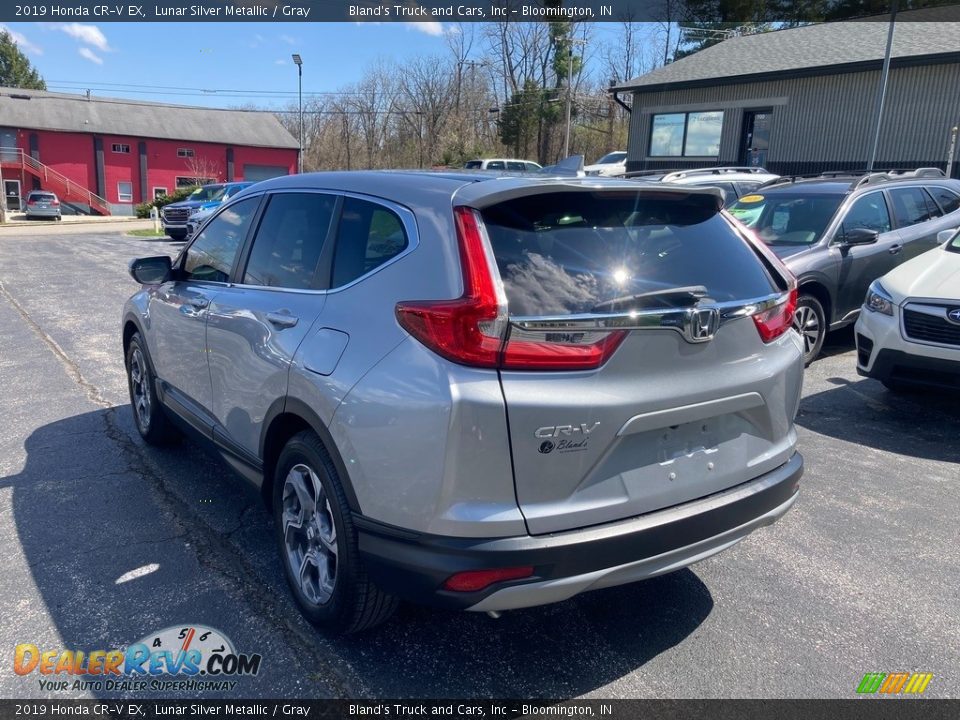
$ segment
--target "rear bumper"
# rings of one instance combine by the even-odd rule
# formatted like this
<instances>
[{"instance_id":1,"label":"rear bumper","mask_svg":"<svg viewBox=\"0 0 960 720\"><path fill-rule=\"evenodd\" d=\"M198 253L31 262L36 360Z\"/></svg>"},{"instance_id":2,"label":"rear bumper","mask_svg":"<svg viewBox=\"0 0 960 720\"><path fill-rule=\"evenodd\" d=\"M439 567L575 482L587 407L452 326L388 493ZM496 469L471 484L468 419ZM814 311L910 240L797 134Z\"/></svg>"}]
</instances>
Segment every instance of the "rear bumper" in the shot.
<instances>
[{"instance_id":1,"label":"rear bumper","mask_svg":"<svg viewBox=\"0 0 960 720\"><path fill-rule=\"evenodd\" d=\"M631 519L583 529L546 535L487 539L442 537L408 532L357 516L355 520L359 536L359 548L371 579L387 591L414 602L479 611L514 609L561 601L584 591L627 583L679 569L714 554L738 542L755 529L771 524L788 511L795 502L803 469L803 458L798 453L782 466L751 481L701 499ZM495 584L481 591L470 593L444 591L441 584L450 576L460 571L533 565L534 573L532 578Z\"/></svg>"}]
</instances>

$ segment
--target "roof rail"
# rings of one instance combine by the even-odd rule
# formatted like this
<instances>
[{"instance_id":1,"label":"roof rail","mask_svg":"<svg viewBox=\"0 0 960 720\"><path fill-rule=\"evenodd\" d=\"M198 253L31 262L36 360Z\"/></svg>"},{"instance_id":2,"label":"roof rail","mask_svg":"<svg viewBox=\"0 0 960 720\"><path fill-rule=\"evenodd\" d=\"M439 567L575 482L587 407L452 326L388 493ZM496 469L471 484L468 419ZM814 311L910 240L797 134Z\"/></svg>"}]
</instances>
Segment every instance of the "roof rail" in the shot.
<instances>
[{"instance_id":1,"label":"roof rail","mask_svg":"<svg viewBox=\"0 0 960 720\"><path fill-rule=\"evenodd\" d=\"M750 166L717 166L717 167L686 169L674 171L667 174L663 179L666 182L694 175L718 175L730 173L769 174L769 171L762 167Z\"/></svg>"},{"instance_id":2,"label":"roof rail","mask_svg":"<svg viewBox=\"0 0 960 720\"><path fill-rule=\"evenodd\" d=\"M870 173L851 184L851 189L860 187L901 180L910 180L920 178L940 178L945 177L945 173L938 168L931 167L908 170L900 170L894 169Z\"/></svg>"}]
</instances>

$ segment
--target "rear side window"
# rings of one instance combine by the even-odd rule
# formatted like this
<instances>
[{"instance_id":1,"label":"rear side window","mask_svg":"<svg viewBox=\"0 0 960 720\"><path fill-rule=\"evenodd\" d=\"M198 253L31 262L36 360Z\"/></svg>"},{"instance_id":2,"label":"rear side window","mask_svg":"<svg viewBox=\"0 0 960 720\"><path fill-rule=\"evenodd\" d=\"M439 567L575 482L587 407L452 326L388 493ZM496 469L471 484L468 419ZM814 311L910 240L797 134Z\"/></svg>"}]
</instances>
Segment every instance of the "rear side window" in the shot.
<instances>
[{"instance_id":1,"label":"rear side window","mask_svg":"<svg viewBox=\"0 0 960 720\"><path fill-rule=\"evenodd\" d=\"M523 162L517 162L507 162L507 169L512 171L516 171L525 172L525 166Z\"/></svg>"},{"instance_id":2,"label":"rear side window","mask_svg":"<svg viewBox=\"0 0 960 720\"><path fill-rule=\"evenodd\" d=\"M482 213L507 296L511 315L551 315L621 311L634 307L655 307L666 301L634 296L679 287L704 286L708 297L718 302L762 297L776 291L776 286L753 250L717 212L714 196L635 193L631 191L602 193L562 192L536 195L510 200L486 209Z\"/></svg>"},{"instance_id":3,"label":"rear side window","mask_svg":"<svg viewBox=\"0 0 960 720\"><path fill-rule=\"evenodd\" d=\"M954 212L960 208L960 198L954 192L942 187L933 187L928 188L945 214Z\"/></svg>"},{"instance_id":4,"label":"rear side window","mask_svg":"<svg viewBox=\"0 0 960 720\"><path fill-rule=\"evenodd\" d=\"M895 218L898 226L902 228L921 223L940 216L940 210L927 193L920 187L892 189L890 193Z\"/></svg>"},{"instance_id":5,"label":"rear side window","mask_svg":"<svg viewBox=\"0 0 960 720\"><path fill-rule=\"evenodd\" d=\"M337 232L337 243L334 257L331 287L339 287L347 284L371 271L402 252L408 246L408 239L401 220L398 215L386 207L369 201L348 197L344 200Z\"/></svg>"},{"instance_id":6,"label":"rear side window","mask_svg":"<svg viewBox=\"0 0 960 720\"><path fill-rule=\"evenodd\" d=\"M505 170L505 165L503 161L492 161L487 164L487 170Z\"/></svg>"},{"instance_id":7,"label":"rear side window","mask_svg":"<svg viewBox=\"0 0 960 720\"><path fill-rule=\"evenodd\" d=\"M211 221L188 247L183 265L183 271L187 279L220 282L227 282L232 268L258 206L260 197L241 201L220 213Z\"/></svg>"},{"instance_id":8,"label":"rear side window","mask_svg":"<svg viewBox=\"0 0 960 720\"><path fill-rule=\"evenodd\" d=\"M271 196L252 247L243 280L245 284L296 289L314 288L314 280L322 248L328 234L335 203L334 196L316 193L279 193Z\"/></svg>"},{"instance_id":9,"label":"rear side window","mask_svg":"<svg viewBox=\"0 0 960 720\"><path fill-rule=\"evenodd\" d=\"M464 166L465 169L482 169L482 161L467 161Z\"/></svg>"}]
</instances>

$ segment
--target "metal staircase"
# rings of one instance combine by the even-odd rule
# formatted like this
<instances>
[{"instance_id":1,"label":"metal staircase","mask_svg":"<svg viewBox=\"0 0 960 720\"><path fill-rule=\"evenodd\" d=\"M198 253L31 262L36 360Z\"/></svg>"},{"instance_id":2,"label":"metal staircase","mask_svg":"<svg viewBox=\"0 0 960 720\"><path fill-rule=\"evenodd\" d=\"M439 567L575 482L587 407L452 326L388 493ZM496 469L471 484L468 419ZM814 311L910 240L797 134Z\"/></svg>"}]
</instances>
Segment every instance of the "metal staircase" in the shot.
<instances>
[{"instance_id":1,"label":"metal staircase","mask_svg":"<svg viewBox=\"0 0 960 720\"><path fill-rule=\"evenodd\" d=\"M109 202L92 192L82 184L70 179L53 169L35 159L20 148L0 147L0 166L4 173L11 170L38 178L40 180L42 189L56 193L62 202L80 204L88 206L92 212L102 215L110 215Z\"/></svg>"}]
</instances>

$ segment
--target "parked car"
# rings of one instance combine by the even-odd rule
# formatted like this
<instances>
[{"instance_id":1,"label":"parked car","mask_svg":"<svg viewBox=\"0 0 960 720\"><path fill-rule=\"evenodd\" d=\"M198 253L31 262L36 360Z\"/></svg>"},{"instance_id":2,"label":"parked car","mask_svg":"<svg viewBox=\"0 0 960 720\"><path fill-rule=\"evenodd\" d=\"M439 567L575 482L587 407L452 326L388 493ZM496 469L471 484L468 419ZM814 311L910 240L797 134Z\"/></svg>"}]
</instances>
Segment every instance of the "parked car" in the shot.
<instances>
[{"instance_id":1,"label":"parked car","mask_svg":"<svg viewBox=\"0 0 960 720\"><path fill-rule=\"evenodd\" d=\"M641 181L717 187L723 191L725 205L729 207L741 197L750 194L763 185L775 180L780 177L761 167L747 167L725 166L696 169L665 171L641 171L627 174L627 177Z\"/></svg>"},{"instance_id":2,"label":"parked car","mask_svg":"<svg viewBox=\"0 0 960 720\"><path fill-rule=\"evenodd\" d=\"M585 167L584 171L587 176L605 176L614 177L623 175L626 170L627 151L616 151L607 154L602 157L594 164Z\"/></svg>"},{"instance_id":3,"label":"parked car","mask_svg":"<svg viewBox=\"0 0 960 720\"><path fill-rule=\"evenodd\" d=\"M25 208L25 215L26 219L41 218L52 218L58 221L62 220L61 207L60 201L56 194L50 191L40 190L33 190L28 193L26 197Z\"/></svg>"},{"instance_id":4,"label":"parked car","mask_svg":"<svg viewBox=\"0 0 960 720\"><path fill-rule=\"evenodd\" d=\"M191 238L203 223L207 219L218 209L221 203L217 202L202 206L192 211L187 220L186 229L186 239Z\"/></svg>"},{"instance_id":5,"label":"parked car","mask_svg":"<svg viewBox=\"0 0 960 720\"><path fill-rule=\"evenodd\" d=\"M464 165L464 169L469 170L485 170L498 171L521 172L539 172L542 168L539 164L531 161L516 159L478 159L467 161Z\"/></svg>"},{"instance_id":6,"label":"parked car","mask_svg":"<svg viewBox=\"0 0 960 720\"><path fill-rule=\"evenodd\" d=\"M165 233L174 240L183 240L187 238L187 226L190 215L205 208L216 207L253 183L247 182L233 182L229 183L213 183L201 186L195 190L184 200L168 204L161 209L161 220Z\"/></svg>"},{"instance_id":7,"label":"parked car","mask_svg":"<svg viewBox=\"0 0 960 720\"><path fill-rule=\"evenodd\" d=\"M960 182L944 177L941 171L932 168L906 172L875 173L859 176L835 174L814 178L784 177L740 199L730 207L730 213L746 225L781 258L799 280L800 292L795 323L805 342L805 361L809 363L819 354L827 332L856 322L868 285L894 267L937 246L937 232L960 225Z\"/></svg>"},{"instance_id":8,"label":"parked car","mask_svg":"<svg viewBox=\"0 0 960 720\"><path fill-rule=\"evenodd\" d=\"M287 580L305 617L338 631L358 630L386 619L398 598L490 613L565 600L587 590L623 584L677 569L719 552L783 515L795 501L802 469L793 423L802 385L802 348L791 324L796 292L794 280L772 253L723 213L718 190L656 186L598 178L367 171L299 175L257 183L222 206L172 263L168 256L134 260L130 272L143 286L124 307L122 339L136 428L148 444L174 440L178 427L210 440L233 468L258 485L276 520L276 538Z\"/></svg>"},{"instance_id":9,"label":"parked car","mask_svg":"<svg viewBox=\"0 0 960 720\"><path fill-rule=\"evenodd\" d=\"M879 380L891 390L897 391L913 385L937 386L960 389L960 235L953 229L939 233L943 245L904 263L871 284L855 329L858 374Z\"/></svg>"}]
</instances>

